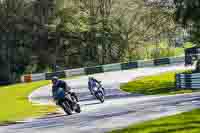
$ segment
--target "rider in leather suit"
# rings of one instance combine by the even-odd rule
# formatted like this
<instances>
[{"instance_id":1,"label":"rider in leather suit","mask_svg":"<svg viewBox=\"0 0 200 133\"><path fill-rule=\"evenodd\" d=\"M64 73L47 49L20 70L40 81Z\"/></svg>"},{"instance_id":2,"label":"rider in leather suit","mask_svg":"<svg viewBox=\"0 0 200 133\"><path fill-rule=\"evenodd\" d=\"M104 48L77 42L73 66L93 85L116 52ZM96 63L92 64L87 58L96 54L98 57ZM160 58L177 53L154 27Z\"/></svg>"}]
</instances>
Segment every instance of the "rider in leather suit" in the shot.
<instances>
[{"instance_id":1,"label":"rider in leather suit","mask_svg":"<svg viewBox=\"0 0 200 133\"><path fill-rule=\"evenodd\" d=\"M57 79L59 78L55 76L52 78L52 85L53 83L52 88L52 93L55 94L55 92L56 92L58 88L63 88L65 92L65 93L70 94L70 95L75 97L75 98L78 103L78 98L76 94L73 92L71 92L71 87L69 86L68 85L65 81Z\"/></svg>"}]
</instances>

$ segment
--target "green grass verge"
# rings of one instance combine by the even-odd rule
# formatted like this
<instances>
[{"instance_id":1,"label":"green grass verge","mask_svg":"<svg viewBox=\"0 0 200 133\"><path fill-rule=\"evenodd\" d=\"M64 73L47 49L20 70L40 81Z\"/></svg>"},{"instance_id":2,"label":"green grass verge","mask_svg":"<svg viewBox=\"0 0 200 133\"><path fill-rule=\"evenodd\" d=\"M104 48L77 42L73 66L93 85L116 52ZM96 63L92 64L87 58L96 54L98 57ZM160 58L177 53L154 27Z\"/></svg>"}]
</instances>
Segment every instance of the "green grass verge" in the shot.
<instances>
[{"instance_id":1,"label":"green grass verge","mask_svg":"<svg viewBox=\"0 0 200 133\"><path fill-rule=\"evenodd\" d=\"M175 54L174 56L179 56L184 55L184 48L177 47L177 49L176 47L174 53L175 51Z\"/></svg>"},{"instance_id":2,"label":"green grass verge","mask_svg":"<svg viewBox=\"0 0 200 133\"><path fill-rule=\"evenodd\" d=\"M142 77L130 82L129 82L126 84L121 85L121 89L128 92L143 94L149 95L162 94L174 94L185 93L189 93L197 91L198 90L186 89L176 89L175 84L175 76L176 72L166 72L157 75Z\"/></svg>"},{"instance_id":3,"label":"green grass verge","mask_svg":"<svg viewBox=\"0 0 200 133\"><path fill-rule=\"evenodd\" d=\"M0 123L3 123L12 121L19 120L29 117L41 116L46 114L49 112L53 112L57 109L55 107L51 106L35 106L31 104L28 100L28 95L34 90L42 86L46 85L50 83L49 81L40 81L36 82L28 83L12 85L3 87L0 87Z\"/></svg>"},{"instance_id":4,"label":"green grass verge","mask_svg":"<svg viewBox=\"0 0 200 133\"><path fill-rule=\"evenodd\" d=\"M196 110L172 116L164 117L156 120L148 121L145 122L140 124L133 125L121 130L112 131L111 133L200 133L200 109L196 109Z\"/></svg>"}]
</instances>

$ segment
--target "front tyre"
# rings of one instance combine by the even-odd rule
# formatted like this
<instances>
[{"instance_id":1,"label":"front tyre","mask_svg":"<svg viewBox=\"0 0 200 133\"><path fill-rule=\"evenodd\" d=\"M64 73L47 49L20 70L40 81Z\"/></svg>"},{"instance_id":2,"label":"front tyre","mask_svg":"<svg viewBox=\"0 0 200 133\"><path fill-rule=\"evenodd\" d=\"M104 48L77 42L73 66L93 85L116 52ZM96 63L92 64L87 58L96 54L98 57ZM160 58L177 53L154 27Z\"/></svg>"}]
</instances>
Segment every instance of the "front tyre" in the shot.
<instances>
[{"instance_id":1,"label":"front tyre","mask_svg":"<svg viewBox=\"0 0 200 133\"><path fill-rule=\"evenodd\" d=\"M98 91L96 94L98 100L99 99L101 103L104 103L104 95L102 91Z\"/></svg>"},{"instance_id":2,"label":"front tyre","mask_svg":"<svg viewBox=\"0 0 200 133\"><path fill-rule=\"evenodd\" d=\"M105 95L101 94L100 102L103 103L104 103L104 96Z\"/></svg>"},{"instance_id":3,"label":"front tyre","mask_svg":"<svg viewBox=\"0 0 200 133\"><path fill-rule=\"evenodd\" d=\"M72 111L68 102L66 101L65 100L62 104L62 107L66 114L68 115L72 115Z\"/></svg>"},{"instance_id":4,"label":"front tyre","mask_svg":"<svg viewBox=\"0 0 200 133\"><path fill-rule=\"evenodd\" d=\"M76 104L76 108L75 111L76 113L80 113L81 111L80 105L78 104Z\"/></svg>"},{"instance_id":5,"label":"front tyre","mask_svg":"<svg viewBox=\"0 0 200 133\"><path fill-rule=\"evenodd\" d=\"M71 94L71 99L75 102L79 102L79 100L77 96L73 91Z\"/></svg>"}]
</instances>

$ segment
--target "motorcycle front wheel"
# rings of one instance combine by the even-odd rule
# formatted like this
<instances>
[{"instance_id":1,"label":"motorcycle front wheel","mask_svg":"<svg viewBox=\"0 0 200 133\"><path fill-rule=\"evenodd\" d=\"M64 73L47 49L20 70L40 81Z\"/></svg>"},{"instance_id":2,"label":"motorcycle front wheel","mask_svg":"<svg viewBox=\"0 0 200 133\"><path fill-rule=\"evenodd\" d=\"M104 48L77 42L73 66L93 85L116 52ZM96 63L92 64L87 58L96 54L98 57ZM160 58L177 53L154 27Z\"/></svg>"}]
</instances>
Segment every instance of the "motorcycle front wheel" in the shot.
<instances>
[{"instance_id":1,"label":"motorcycle front wheel","mask_svg":"<svg viewBox=\"0 0 200 133\"><path fill-rule=\"evenodd\" d=\"M81 111L80 105L78 104L76 104L76 108L75 111L76 113L80 113Z\"/></svg>"},{"instance_id":2,"label":"motorcycle front wheel","mask_svg":"<svg viewBox=\"0 0 200 133\"><path fill-rule=\"evenodd\" d=\"M97 99L99 99L102 104L104 101L104 95L102 91L98 91L96 94Z\"/></svg>"},{"instance_id":3,"label":"motorcycle front wheel","mask_svg":"<svg viewBox=\"0 0 200 133\"><path fill-rule=\"evenodd\" d=\"M66 114L68 115L72 115L72 110L68 102L67 101L63 101L65 102L62 102L62 107Z\"/></svg>"}]
</instances>

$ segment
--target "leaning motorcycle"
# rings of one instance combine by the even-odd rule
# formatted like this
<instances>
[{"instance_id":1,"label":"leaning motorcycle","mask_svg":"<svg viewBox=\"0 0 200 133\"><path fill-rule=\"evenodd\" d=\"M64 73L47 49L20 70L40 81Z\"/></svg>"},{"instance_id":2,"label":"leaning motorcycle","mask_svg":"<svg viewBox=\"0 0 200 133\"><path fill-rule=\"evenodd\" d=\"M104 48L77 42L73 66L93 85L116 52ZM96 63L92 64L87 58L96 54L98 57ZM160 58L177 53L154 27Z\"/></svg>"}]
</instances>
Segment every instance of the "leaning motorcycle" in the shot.
<instances>
[{"instance_id":1,"label":"leaning motorcycle","mask_svg":"<svg viewBox=\"0 0 200 133\"><path fill-rule=\"evenodd\" d=\"M104 89L101 84L100 82L98 86L97 84L94 88L93 86L93 93L94 91L93 95L102 103L104 102L105 98L104 94L105 96L105 92L103 91Z\"/></svg>"},{"instance_id":2,"label":"leaning motorcycle","mask_svg":"<svg viewBox=\"0 0 200 133\"><path fill-rule=\"evenodd\" d=\"M77 102L75 97L70 95L69 93L66 94L63 88L58 88L58 90L53 94L53 98L57 105L58 105L64 110L66 114L71 115L72 115L73 110L74 111L78 113L82 112L81 111L80 105Z\"/></svg>"}]
</instances>

